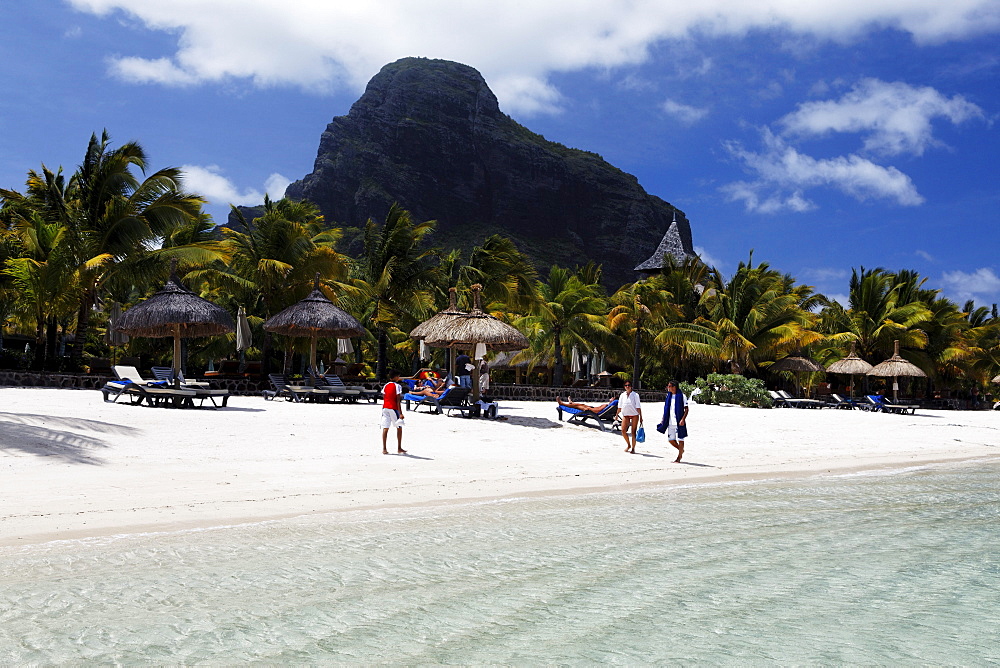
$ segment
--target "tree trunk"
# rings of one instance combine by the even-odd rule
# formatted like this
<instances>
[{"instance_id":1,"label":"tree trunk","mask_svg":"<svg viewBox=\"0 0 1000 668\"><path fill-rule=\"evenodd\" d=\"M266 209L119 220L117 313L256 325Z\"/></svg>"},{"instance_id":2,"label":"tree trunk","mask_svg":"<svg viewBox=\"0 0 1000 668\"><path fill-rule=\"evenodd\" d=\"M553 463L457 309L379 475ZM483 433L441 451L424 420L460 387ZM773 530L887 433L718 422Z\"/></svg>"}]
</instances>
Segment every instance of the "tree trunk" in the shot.
<instances>
[{"instance_id":1,"label":"tree trunk","mask_svg":"<svg viewBox=\"0 0 1000 668\"><path fill-rule=\"evenodd\" d=\"M77 317L77 321L74 341L71 355L72 361L76 367L82 366L83 362L86 339L89 333L91 318L91 306L94 302L95 292L93 288L89 288L84 291Z\"/></svg>"},{"instance_id":2,"label":"tree trunk","mask_svg":"<svg viewBox=\"0 0 1000 668\"><path fill-rule=\"evenodd\" d=\"M262 377L266 377L270 373L272 368L271 363L272 333L265 330L261 347L261 371Z\"/></svg>"},{"instance_id":3,"label":"tree trunk","mask_svg":"<svg viewBox=\"0 0 1000 668\"><path fill-rule=\"evenodd\" d=\"M637 392L640 388L639 384L640 372L640 361L641 339L641 318L637 320L634 338L633 353L633 372L632 383L633 387Z\"/></svg>"},{"instance_id":4,"label":"tree trunk","mask_svg":"<svg viewBox=\"0 0 1000 668\"><path fill-rule=\"evenodd\" d=\"M58 322L54 316L50 316L47 320L46 329L46 338L43 359L43 368L49 368L54 371L58 370L57 357Z\"/></svg>"},{"instance_id":5,"label":"tree trunk","mask_svg":"<svg viewBox=\"0 0 1000 668\"><path fill-rule=\"evenodd\" d=\"M377 379L380 384L386 383L386 371L388 340L388 334L384 328L379 327L377 331L377 345L378 343L376 374Z\"/></svg>"},{"instance_id":6,"label":"tree trunk","mask_svg":"<svg viewBox=\"0 0 1000 668\"><path fill-rule=\"evenodd\" d=\"M555 339L554 356L553 386L560 387L563 385L563 366L561 340L561 328L557 326L553 330Z\"/></svg>"}]
</instances>

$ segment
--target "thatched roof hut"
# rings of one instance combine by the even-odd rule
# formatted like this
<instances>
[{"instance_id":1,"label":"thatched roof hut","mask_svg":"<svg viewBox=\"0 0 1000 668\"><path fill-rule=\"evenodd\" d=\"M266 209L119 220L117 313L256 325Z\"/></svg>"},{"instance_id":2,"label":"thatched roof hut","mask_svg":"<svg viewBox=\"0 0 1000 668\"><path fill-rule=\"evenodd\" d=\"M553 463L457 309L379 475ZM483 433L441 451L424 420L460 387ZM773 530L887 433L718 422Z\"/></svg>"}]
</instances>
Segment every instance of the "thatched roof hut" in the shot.
<instances>
[{"instance_id":1,"label":"thatched roof hut","mask_svg":"<svg viewBox=\"0 0 1000 668\"><path fill-rule=\"evenodd\" d=\"M529 343L526 337L514 327L483 311L481 307L481 284L471 286L474 296L474 308L470 313L455 317L449 321L440 321L432 327L428 327L424 339L428 345L435 347L471 347L479 343L485 344L488 350L501 351L521 350L528 347Z\"/></svg>"},{"instance_id":2,"label":"thatched roof hut","mask_svg":"<svg viewBox=\"0 0 1000 668\"><path fill-rule=\"evenodd\" d=\"M419 340L425 339L428 335L442 330L454 322L457 317L468 315L467 313L458 309L457 304L457 288L453 287L449 289L449 306L444 310L436 314L427 320L416 326L409 334L410 337Z\"/></svg>"},{"instance_id":3,"label":"thatched roof hut","mask_svg":"<svg viewBox=\"0 0 1000 668\"><path fill-rule=\"evenodd\" d=\"M355 318L338 307L324 295L319 286L320 276L317 272L314 281L314 289L308 296L265 321L263 327L267 331L293 337L310 337L310 369L316 374L316 355L317 341L318 337L345 338L360 336L365 332L363 327Z\"/></svg>"},{"instance_id":4,"label":"thatched roof hut","mask_svg":"<svg viewBox=\"0 0 1000 668\"><path fill-rule=\"evenodd\" d=\"M769 365L768 370L776 372L793 372L798 373L805 372L809 373L823 371L825 369L817 362L808 357L796 356L787 356Z\"/></svg>"},{"instance_id":5,"label":"thatched roof hut","mask_svg":"<svg viewBox=\"0 0 1000 668\"><path fill-rule=\"evenodd\" d=\"M235 327L232 317L226 310L198 296L183 286L172 267L171 275L164 287L149 298L124 312L118 319L115 330L134 336L157 338L178 335L182 338L212 336L233 331Z\"/></svg>"},{"instance_id":6,"label":"thatched roof hut","mask_svg":"<svg viewBox=\"0 0 1000 668\"><path fill-rule=\"evenodd\" d=\"M226 310L196 295L181 284L176 272L176 260L172 260L170 277L164 287L149 298L124 312L117 320L116 330L134 336L157 338L174 337L173 364L175 384L179 384L181 353L180 339L216 335L233 331L235 327L232 317Z\"/></svg>"},{"instance_id":7,"label":"thatched roof hut","mask_svg":"<svg viewBox=\"0 0 1000 668\"><path fill-rule=\"evenodd\" d=\"M870 363L857 356L852 348L851 352L848 356L830 364L827 368L827 372L848 375L863 375L868 373L873 367Z\"/></svg>"},{"instance_id":8,"label":"thatched roof hut","mask_svg":"<svg viewBox=\"0 0 1000 668\"><path fill-rule=\"evenodd\" d=\"M899 342L897 339L894 343L894 352L893 356L877 365L867 372L867 375L885 377L926 377L926 373L917 366L901 357L899 353Z\"/></svg>"}]
</instances>

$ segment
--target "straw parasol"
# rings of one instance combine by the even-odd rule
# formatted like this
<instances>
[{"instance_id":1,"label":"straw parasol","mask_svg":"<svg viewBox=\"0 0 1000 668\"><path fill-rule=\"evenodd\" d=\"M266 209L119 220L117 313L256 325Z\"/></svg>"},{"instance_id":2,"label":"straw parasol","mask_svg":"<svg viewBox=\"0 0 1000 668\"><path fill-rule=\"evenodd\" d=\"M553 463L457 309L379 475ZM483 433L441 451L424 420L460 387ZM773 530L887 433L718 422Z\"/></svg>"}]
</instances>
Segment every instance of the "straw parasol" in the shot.
<instances>
[{"instance_id":1,"label":"straw parasol","mask_svg":"<svg viewBox=\"0 0 1000 668\"><path fill-rule=\"evenodd\" d=\"M438 332L452 324L456 318L467 315L467 313L458 309L457 304L457 288L452 286L449 290L449 306L444 310L432 316L427 320L419 324L410 332L410 336L424 344L427 336ZM453 356L449 353L448 369L449 374L454 375Z\"/></svg>"},{"instance_id":2,"label":"straw parasol","mask_svg":"<svg viewBox=\"0 0 1000 668\"><path fill-rule=\"evenodd\" d=\"M310 369L316 373L317 341L319 337L345 338L363 335L364 327L353 317L333 304L319 288L320 276L317 271L314 281L314 289L308 296L267 320L263 326L265 330L292 337L310 337Z\"/></svg>"},{"instance_id":3,"label":"straw parasol","mask_svg":"<svg viewBox=\"0 0 1000 668\"><path fill-rule=\"evenodd\" d=\"M769 371L780 372L794 372L796 379L796 395L801 385L799 381L799 374L803 372L810 373L824 371L823 366L811 358L800 356L787 356L771 364Z\"/></svg>"},{"instance_id":4,"label":"straw parasol","mask_svg":"<svg viewBox=\"0 0 1000 668\"><path fill-rule=\"evenodd\" d=\"M865 375L873 368L871 364L856 355L854 348L854 344L852 343L850 354L846 357L834 362L827 367L827 372L846 375L849 375L851 379L850 391L853 399L854 383L854 375Z\"/></svg>"},{"instance_id":5,"label":"straw parasol","mask_svg":"<svg viewBox=\"0 0 1000 668\"><path fill-rule=\"evenodd\" d=\"M521 350L528 347L529 343L526 337L514 327L483 311L481 307L481 284L475 284L471 286L474 298L474 307L470 313L441 321L424 334L424 339L431 347L474 349L480 343L488 350L497 351L506 351ZM474 364L473 377L473 401L479 400L479 366Z\"/></svg>"},{"instance_id":6,"label":"straw parasol","mask_svg":"<svg viewBox=\"0 0 1000 668\"><path fill-rule=\"evenodd\" d=\"M925 372L915 365L901 357L899 354L899 340L894 340L894 352L893 356L877 365L866 373L871 376L888 377L893 377L893 400L897 402L898 387L897 378L902 376L905 377L926 377Z\"/></svg>"},{"instance_id":7,"label":"straw parasol","mask_svg":"<svg viewBox=\"0 0 1000 668\"><path fill-rule=\"evenodd\" d=\"M232 317L226 310L196 295L181 284L176 272L176 258L171 263L170 277L164 287L149 298L123 313L118 320L116 330L134 336L157 338L172 336L174 340L173 361L173 371L176 386L180 386L181 338L212 336L233 331L235 327Z\"/></svg>"}]
</instances>

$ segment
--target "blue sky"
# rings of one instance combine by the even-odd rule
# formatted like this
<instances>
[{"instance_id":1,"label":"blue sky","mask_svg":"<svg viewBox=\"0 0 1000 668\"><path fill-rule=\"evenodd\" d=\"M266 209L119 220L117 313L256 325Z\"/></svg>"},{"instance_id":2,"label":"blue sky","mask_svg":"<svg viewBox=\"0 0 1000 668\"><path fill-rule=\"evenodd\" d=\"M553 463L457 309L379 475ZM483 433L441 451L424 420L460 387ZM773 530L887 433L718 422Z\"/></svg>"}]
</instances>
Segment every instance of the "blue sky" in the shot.
<instances>
[{"instance_id":1,"label":"blue sky","mask_svg":"<svg viewBox=\"0 0 1000 668\"><path fill-rule=\"evenodd\" d=\"M506 113L551 140L597 153L688 214L697 250L727 274L750 254L830 296L844 296L851 267L913 268L952 299L1000 303L998 120L1000 113L1000 0L878 0L829 2L729 0L693 0L673 6L660 0L455 1L374 0L370 2L241 0L36 0L29 3L0 3L0 53L6 83L0 101L0 186L21 189L27 170L44 164L74 170L92 133L107 127L116 143L137 139L146 149L154 167L183 166L188 190L205 195L218 222L224 221L229 203L252 204L311 171L320 134L333 116L345 114L381 65L407 55L446 58L474 66L483 73Z\"/></svg>"}]
</instances>

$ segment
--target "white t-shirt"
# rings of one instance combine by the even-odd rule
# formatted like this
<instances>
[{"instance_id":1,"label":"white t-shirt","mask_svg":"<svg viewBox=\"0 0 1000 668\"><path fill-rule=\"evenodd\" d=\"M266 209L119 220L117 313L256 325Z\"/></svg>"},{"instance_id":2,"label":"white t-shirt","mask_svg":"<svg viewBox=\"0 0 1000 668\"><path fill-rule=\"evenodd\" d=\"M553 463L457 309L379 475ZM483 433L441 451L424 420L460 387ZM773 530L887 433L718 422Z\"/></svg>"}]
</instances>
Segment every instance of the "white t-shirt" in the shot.
<instances>
[{"instance_id":1,"label":"white t-shirt","mask_svg":"<svg viewBox=\"0 0 1000 668\"><path fill-rule=\"evenodd\" d=\"M622 416L635 416L639 415L640 403L640 399L638 393L634 391L630 393L623 392L620 396L618 405Z\"/></svg>"},{"instance_id":2,"label":"white t-shirt","mask_svg":"<svg viewBox=\"0 0 1000 668\"><path fill-rule=\"evenodd\" d=\"M675 403L674 403L679 395L676 393L667 413L667 426L677 426L677 418L675 410ZM683 395L682 408L688 406L688 399L687 395Z\"/></svg>"}]
</instances>

